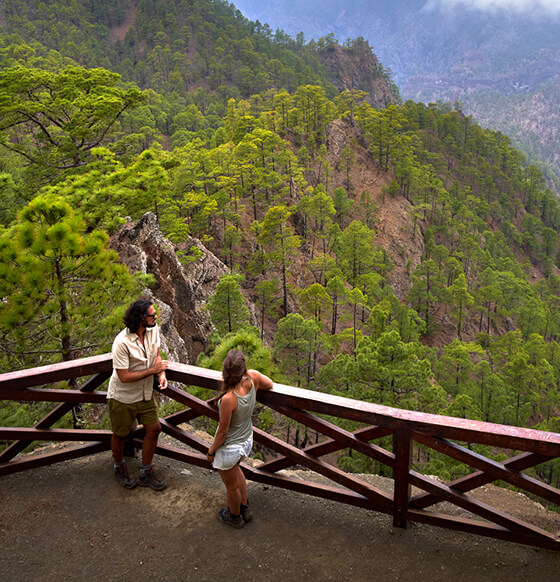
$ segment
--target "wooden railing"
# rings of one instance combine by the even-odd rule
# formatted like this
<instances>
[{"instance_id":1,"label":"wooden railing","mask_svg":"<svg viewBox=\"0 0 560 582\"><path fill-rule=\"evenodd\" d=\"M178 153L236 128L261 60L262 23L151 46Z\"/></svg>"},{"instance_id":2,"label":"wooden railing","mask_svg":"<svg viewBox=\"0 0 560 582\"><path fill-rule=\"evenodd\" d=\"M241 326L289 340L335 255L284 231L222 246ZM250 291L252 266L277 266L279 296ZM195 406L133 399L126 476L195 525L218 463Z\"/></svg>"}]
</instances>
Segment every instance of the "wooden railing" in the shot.
<instances>
[{"instance_id":1,"label":"wooden railing","mask_svg":"<svg viewBox=\"0 0 560 582\"><path fill-rule=\"evenodd\" d=\"M403 527L414 521L560 551L560 539L553 534L498 510L467 494L478 487L499 480L546 502L560 506L560 491L522 472L527 469L560 456L560 434L402 410L283 385L275 384L273 391L258 392L258 400L278 412L322 434L317 443L300 449L259 429L254 429L254 440L278 455L256 467L242 464L247 479L393 515L394 526ZM0 375L0 400L27 401L45 401L57 403L49 413L32 427L0 427L0 440L13 442L0 453L0 476L11 473L100 452L110 449L110 430L52 429L52 425L80 403L104 403L107 393L97 390L111 374L111 355L107 354L80 360ZM165 395L184 405L184 409L161 419L162 430L190 449L161 444L157 448L157 454L202 467L209 468L205 454L209 443L178 426L200 417L219 418L216 407L175 385L194 386L215 390L220 386L220 372L170 362L167 376L171 383ZM385 493L353 474L349 474L324 460L325 456L348 448L366 455L391 469L394 481L393 494ZM448 456L472 468L472 473L446 484L412 470L412 456L415 443ZM37 441L79 441L76 445L42 454L17 456L30 442ZM324 485L291 477L278 472L298 464L329 479L334 485ZM487 445L496 450L510 450L512 456L505 461L497 462L469 449L475 443ZM472 519L428 509L443 501L474 514ZM352 432L343 430L317 414L363 423L364 427ZM44 388L59 382L86 377L79 390ZM383 436L392 438L392 451L374 443ZM134 433L138 443L142 436L141 428ZM417 487L421 492L412 496L412 486Z\"/></svg>"}]
</instances>

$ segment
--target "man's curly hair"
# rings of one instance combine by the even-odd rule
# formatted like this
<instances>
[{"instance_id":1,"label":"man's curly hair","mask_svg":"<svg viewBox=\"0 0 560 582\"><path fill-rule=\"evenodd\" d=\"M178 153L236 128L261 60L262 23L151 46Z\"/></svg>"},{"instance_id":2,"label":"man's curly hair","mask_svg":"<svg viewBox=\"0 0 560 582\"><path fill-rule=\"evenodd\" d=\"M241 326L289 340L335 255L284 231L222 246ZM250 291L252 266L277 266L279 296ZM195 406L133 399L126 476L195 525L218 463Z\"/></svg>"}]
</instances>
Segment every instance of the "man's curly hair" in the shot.
<instances>
[{"instance_id":1,"label":"man's curly hair","mask_svg":"<svg viewBox=\"0 0 560 582\"><path fill-rule=\"evenodd\" d=\"M153 301L145 298L141 298L130 305L127 310L124 316L124 324L132 333L136 333L138 330L142 321L147 315L148 310L151 305L153 305Z\"/></svg>"}]
</instances>

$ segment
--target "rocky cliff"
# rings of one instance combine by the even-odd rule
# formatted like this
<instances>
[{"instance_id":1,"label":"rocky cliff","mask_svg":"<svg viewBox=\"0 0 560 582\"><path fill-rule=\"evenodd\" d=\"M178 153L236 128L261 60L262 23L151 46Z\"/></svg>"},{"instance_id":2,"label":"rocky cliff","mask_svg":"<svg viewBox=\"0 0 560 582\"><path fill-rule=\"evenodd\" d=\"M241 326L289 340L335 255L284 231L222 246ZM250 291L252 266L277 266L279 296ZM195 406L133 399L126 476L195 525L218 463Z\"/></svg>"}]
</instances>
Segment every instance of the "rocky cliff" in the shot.
<instances>
[{"instance_id":1,"label":"rocky cliff","mask_svg":"<svg viewBox=\"0 0 560 582\"><path fill-rule=\"evenodd\" d=\"M358 125L347 120L336 120L326 127L326 144L330 163L334 167L343 167L342 151L348 143L352 148L355 159L349 174L350 184L349 195L356 199L364 192L370 193L378 208L375 227L376 237L376 244L387 251L394 265L387 279L397 297L404 300L411 287L410 274L418 265L424 252L424 239L420 228L412 229L411 203L403 197L387 195L385 191L391 181L392 174L381 169L373 157L366 141ZM335 175L333 187L346 186L343 171ZM358 214L351 215L351 219L364 219Z\"/></svg>"},{"instance_id":2,"label":"rocky cliff","mask_svg":"<svg viewBox=\"0 0 560 582\"><path fill-rule=\"evenodd\" d=\"M372 52L367 42L357 43L351 48L343 48L337 44L319 52L319 58L329 72L329 79L339 91L355 89L366 91L369 95L365 99L375 108L385 108L389 103L396 102L396 98L393 94L386 80L379 71L377 57Z\"/></svg>"},{"instance_id":3,"label":"rocky cliff","mask_svg":"<svg viewBox=\"0 0 560 582\"><path fill-rule=\"evenodd\" d=\"M212 329L208 314L203 310L207 299L214 293L220 277L229 272L228 268L196 239L189 239L188 247L197 246L202 251L200 259L185 265L181 264L176 253L177 248L162 235L156 216L152 213L146 213L138 223L126 223L111 239L111 247L118 252L120 259L133 272L139 272L154 275L156 282L151 291L147 290L146 295L151 297L158 306L159 312L159 322L162 332L162 348L169 358L175 361L192 364L196 362L196 357L205 349L208 337Z\"/></svg>"}]
</instances>

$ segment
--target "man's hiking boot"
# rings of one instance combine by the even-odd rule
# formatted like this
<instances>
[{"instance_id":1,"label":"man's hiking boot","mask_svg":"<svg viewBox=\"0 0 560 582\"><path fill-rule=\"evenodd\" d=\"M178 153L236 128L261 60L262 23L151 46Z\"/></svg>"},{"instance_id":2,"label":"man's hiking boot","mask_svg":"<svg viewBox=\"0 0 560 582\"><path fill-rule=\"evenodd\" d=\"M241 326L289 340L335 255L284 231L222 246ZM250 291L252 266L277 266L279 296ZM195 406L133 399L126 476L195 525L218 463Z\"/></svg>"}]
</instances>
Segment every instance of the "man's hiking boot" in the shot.
<instances>
[{"instance_id":1,"label":"man's hiking boot","mask_svg":"<svg viewBox=\"0 0 560 582\"><path fill-rule=\"evenodd\" d=\"M140 470L138 481L138 485L145 487L149 487L157 491L163 490L167 485L166 481L157 477L154 472L152 467L149 467L146 471Z\"/></svg>"},{"instance_id":2,"label":"man's hiking boot","mask_svg":"<svg viewBox=\"0 0 560 582\"><path fill-rule=\"evenodd\" d=\"M253 516L250 508L247 501L247 504L245 504L241 503L240 507L241 513L241 517L243 518L244 522L248 522L251 521Z\"/></svg>"},{"instance_id":3,"label":"man's hiking boot","mask_svg":"<svg viewBox=\"0 0 560 582\"><path fill-rule=\"evenodd\" d=\"M126 463L124 461L123 463L115 465L114 470L116 476L120 484L127 489L131 489L137 486L137 480L129 475Z\"/></svg>"},{"instance_id":4,"label":"man's hiking boot","mask_svg":"<svg viewBox=\"0 0 560 582\"><path fill-rule=\"evenodd\" d=\"M235 516L230 512L229 508L223 508L218 511L218 519L225 524L229 525L237 529L244 527L245 522L241 516L242 515Z\"/></svg>"}]
</instances>

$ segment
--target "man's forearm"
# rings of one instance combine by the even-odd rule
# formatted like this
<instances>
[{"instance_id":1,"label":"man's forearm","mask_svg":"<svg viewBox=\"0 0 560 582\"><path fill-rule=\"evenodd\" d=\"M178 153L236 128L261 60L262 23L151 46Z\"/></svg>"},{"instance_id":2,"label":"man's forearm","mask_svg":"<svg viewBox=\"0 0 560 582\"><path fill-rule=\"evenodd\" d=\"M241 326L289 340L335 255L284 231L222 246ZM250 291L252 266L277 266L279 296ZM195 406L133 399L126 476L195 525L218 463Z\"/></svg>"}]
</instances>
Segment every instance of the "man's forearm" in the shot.
<instances>
[{"instance_id":1,"label":"man's forearm","mask_svg":"<svg viewBox=\"0 0 560 582\"><path fill-rule=\"evenodd\" d=\"M122 369L117 369L117 373L120 380L124 383L134 382L155 374L153 367L149 368L144 370L133 371Z\"/></svg>"}]
</instances>

